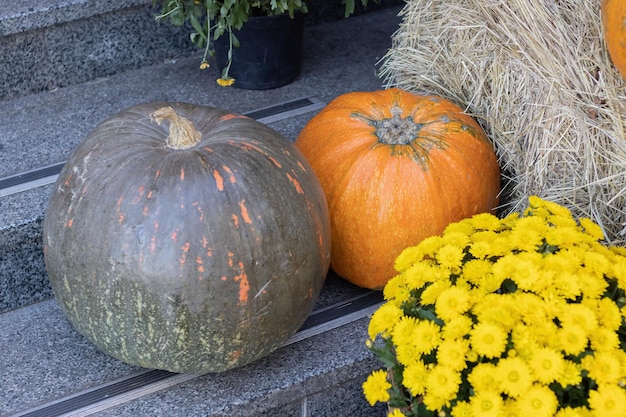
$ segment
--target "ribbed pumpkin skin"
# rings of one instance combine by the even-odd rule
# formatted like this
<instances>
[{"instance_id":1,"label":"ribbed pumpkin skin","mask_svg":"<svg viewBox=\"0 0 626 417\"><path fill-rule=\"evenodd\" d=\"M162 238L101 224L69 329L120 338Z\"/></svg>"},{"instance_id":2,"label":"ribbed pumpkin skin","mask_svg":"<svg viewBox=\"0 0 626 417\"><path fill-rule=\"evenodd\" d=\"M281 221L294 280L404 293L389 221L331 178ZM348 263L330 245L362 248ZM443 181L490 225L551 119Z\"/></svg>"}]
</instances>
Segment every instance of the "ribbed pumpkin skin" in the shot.
<instances>
[{"instance_id":1,"label":"ribbed pumpkin skin","mask_svg":"<svg viewBox=\"0 0 626 417\"><path fill-rule=\"evenodd\" d=\"M622 76L626 81L626 1L622 0L602 0L601 7L601 12L604 37L611 60Z\"/></svg>"},{"instance_id":2,"label":"ribbed pumpkin skin","mask_svg":"<svg viewBox=\"0 0 626 417\"><path fill-rule=\"evenodd\" d=\"M330 233L327 206L323 191L306 160L292 144L275 131L251 119L212 108L176 103L145 103L119 113L95 128L73 153L56 182L44 221L44 255L54 294L75 328L103 351L127 363L177 372L217 372L245 365L275 350L297 331L311 311L325 279L330 261ZM150 121L150 113L167 104L193 123L203 136L197 147L177 151L164 147L168 127Z\"/></svg>"},{"instance_id":3,"label":"ribbed pumpkin skin","mask_svg":"<svg viewBox=\"0 0 626 417\"><path fill-rule=\"evenodd\" d=\"M295 142L317 174L327 197L331 219L331 268L339 275L359 286L379 290L395 275L394 260L405 247L415 245L428 236L440 234L448 224L481 212L490 212L497 206L500 187L500 171L494 150L479 125L454 104L434 96L418 96L395 88L381 91L348 93L333 100L305 126ZM397 133L410 132L397 118L417 122L410 144L390 144L380 142L378 135L385 124L388 137L397 137Z\"/></svg>"}]
</instances>

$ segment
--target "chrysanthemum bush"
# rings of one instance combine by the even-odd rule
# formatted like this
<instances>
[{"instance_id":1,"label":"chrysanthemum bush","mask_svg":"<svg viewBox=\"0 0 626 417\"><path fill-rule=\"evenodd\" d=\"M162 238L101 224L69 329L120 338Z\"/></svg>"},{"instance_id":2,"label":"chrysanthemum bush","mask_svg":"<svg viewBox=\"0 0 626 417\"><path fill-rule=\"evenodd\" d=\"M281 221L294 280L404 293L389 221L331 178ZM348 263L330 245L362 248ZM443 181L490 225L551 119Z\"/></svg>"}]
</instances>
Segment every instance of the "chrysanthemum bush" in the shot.
<instances>
[{"instance_id":1,"label":"chrysanthemum bush","mask_svg":"<svg viewBox=\"0 0 626 417\"><path fill-rule=\"evenodd\" d=\"M363 385L364 396L373 405L378 402L388 403L390 416L523 417L626 416L626 328L624 317L626 278L626 249L602 245L603 232L597 224L586 218L576 220L567 208L532 196L523 214L516 213L500 219L490 214L481 214L448 226L442 235L428 238L416 246L405 249L396 260L397 275L384 288L385 302L370 319L368 345L385 367L373 372Z\"/></svg>"}]
</instances>

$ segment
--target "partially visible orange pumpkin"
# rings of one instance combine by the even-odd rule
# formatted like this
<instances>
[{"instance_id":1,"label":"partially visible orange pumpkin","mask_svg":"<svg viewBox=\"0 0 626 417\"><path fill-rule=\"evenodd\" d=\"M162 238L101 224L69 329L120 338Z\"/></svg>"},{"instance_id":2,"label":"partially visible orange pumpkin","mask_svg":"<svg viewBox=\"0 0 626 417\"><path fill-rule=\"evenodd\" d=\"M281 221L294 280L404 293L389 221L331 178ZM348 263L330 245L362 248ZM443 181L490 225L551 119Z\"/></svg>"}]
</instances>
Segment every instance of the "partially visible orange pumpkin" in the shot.
<instances>
[{"instance_id":1,"label":"partially visible orange pumpkin","mask_svg":"<svg viewBox=\"0 0 626 417\"><path fill-rule=\"evenodd\" d=\"M458 106L440 97L416 95L396 88L381 91L349 93L336 98L306 124L295 142L314 169L326 194L331 215L331 268L339 275L356 285L372 289L380 289L395 275L394 260L405 247L415 245L428 236L440 234L449 223L483 212L491 212L497 206L500 187L500 169L492 145L479 125Z\"/></svg>"},{"instance_id":2,"label":"partially visible orange pumpkin","mask_svg":"<svg viewBox=\"0 0 626 417\"><path fill-rule=\"evenodd\" d=\"M626 0L602 0L601 7L601 11L603 30L605 42L610 56L613 63L620 73L623 78L626 79Z\"/></svg>"}]
</instances>

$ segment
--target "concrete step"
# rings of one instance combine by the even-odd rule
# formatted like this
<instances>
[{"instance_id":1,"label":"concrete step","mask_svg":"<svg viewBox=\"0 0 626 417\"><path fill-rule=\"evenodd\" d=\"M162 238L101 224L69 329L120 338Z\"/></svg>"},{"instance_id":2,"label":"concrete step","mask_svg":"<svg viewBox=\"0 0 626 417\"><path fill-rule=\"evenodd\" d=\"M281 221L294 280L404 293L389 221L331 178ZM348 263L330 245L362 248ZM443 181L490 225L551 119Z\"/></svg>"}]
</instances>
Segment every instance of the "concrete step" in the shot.
<instances>
[{"instance_id":1,"label":"concrete step","mask_svg":"<svg viewBox=\"0 0 626 417\"><path fill-rule=\"evenodd\" d=\"M198 49L189 40L190 26L174 27L166 22L157 22L155 18L161 11L162 1L142 0L24 0L0 2L0 80L0 100L5 100L82 83L134 69L196 54ZM340 19L343 15L343 6L340 1L308 0L309 10L305 20L308 25ZM378 4L370 4L367 10L373 10L393 4L399 4L402 0L383 0ZM357 7L357 13L363 12L363 7Z\"/></svg>"}]
</instances>

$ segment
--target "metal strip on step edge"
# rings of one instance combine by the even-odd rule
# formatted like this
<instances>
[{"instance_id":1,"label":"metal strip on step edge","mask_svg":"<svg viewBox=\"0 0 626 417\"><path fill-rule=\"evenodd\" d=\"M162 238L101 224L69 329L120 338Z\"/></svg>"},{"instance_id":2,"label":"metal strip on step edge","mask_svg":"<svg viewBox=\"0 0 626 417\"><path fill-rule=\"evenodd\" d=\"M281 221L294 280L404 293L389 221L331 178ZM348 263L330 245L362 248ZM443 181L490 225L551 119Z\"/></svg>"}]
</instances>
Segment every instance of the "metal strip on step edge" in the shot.
<instances>
[{"instance_id":1,"label":"metal strip on step edge","mask_svg":"<svg viewBox=\"0 0 626 417\"><path fill-rule=\"evenodd\" d=\"M13 175L4 178L0 178L0 198L13 194L48 185L55 182L65 162L65 161L58 163ZM265 124L269 124L282 120L294 117L318 110L325 106L324 102L315 96L300 98L276 104L245 113L245 115Z\"/></svg>"},{"instance_id":2,"label":"metal strip on step edge","mask_svg":"<svg viewBox=\"0 0 626 417\"><path fill-rule=\"evenodd\" d=\"M205 374L179 374L161 370L145 370L72 395L61 398L43 405L10 415L12 417L85 417L155 392L171 387L198 377ZM368 316L374 312L383 302L382 293L377 291L371 291L325 308L313 311L297 333L286 341L283 346L290 345L337 328Z\"/></svg>"}]
</instances>

